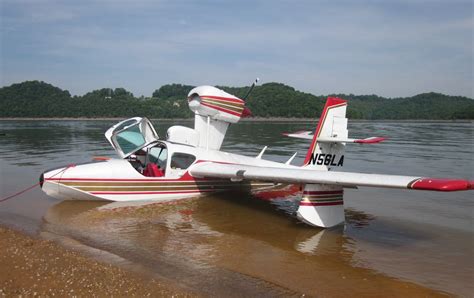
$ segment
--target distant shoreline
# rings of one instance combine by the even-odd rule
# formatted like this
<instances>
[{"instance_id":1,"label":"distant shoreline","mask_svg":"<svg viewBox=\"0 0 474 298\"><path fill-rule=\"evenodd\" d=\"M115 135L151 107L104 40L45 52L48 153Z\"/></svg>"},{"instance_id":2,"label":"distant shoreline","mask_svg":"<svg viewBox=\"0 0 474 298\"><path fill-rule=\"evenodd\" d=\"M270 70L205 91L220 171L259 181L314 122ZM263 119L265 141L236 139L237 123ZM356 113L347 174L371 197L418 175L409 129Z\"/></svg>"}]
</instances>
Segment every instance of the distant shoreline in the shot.
<instances>
[{"instance_id":1,"label":"distant shoreline","mask_svg":"<svg viewBox=\"0 0 474 298\"><path fill-rule=\"evenodd\" d=\"M130 118L128 117L103 117L91 118L81 117L77 118L69 117L47 117L43 118L37 117L0 117L0 121L118 121L116 122ZM374 121L387 122L447 122L466 123L470 123L474 121L474 119L455 119L451 120L433 119L348 119L353 122L370 122ZM314 122L320 118L296 118L274 117L266 118L256 117L254 118L246 118L241 120L241 122ZM194 118L149 118L153 121L192 121Z\"/></svg>"},{"instance_id":2,"label":"distant shoreline","mask_svg":"<svg viewBox=\"0 0 474 298\"><path fill-rule=\"evenodd\" d=\"M126 118L111 115L147 115L151 118L189 118L194 117L188 107L187 95L195 86L179 84L168 84L162 86L153 93L152 97L136 97L130 92L122 88L104 88L91 91L81 96L73 96L67 91L42 81L26 81L0 88L0 117L5 118L32 120L39 118L46 120L112 120ZM397 119L451 119L474 120L474 99L464 96L454 96L433 92L427 92L407 97L386 98L376 95L335 94L328 96L305 93L282 83L270 82L256 87L254 92L247 102L247 106L251 111L252 119L246 121L312 121L323 110L327 97L334 97L343 98L350 107L346 114L362 119L393 117ZM221 90L234 94L238 97L247 93L248 87L233 87L219 86Z\"/></svg>"}]
</instances>

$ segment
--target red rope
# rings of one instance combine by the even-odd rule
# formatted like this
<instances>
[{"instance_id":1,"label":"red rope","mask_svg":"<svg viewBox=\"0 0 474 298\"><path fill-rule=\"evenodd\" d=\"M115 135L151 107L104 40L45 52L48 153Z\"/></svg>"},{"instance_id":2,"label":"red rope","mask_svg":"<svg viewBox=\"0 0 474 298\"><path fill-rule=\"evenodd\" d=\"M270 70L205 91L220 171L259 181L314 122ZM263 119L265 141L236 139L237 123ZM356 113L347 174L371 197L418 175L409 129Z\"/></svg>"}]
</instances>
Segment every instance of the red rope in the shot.
<instances>
[{"instance_id":1,"label":"red rope","mask_svg":"<svg viewBox=\"0 0 474 298\"><path fill-rule=\"evenodd\" d=\"M31 189L32 189L40 184L39 182L21 191L7 197L0 200L0 202L6 201L25 192Z\"/></svg>"},{"instance_id":2,"label":"red rope","mask_svg":"<svg viewBox=\"0 0 474 298\"><path fill-rule=\"evenodd\" d=\"M0 198L0 203L8 200L26 192L34 188L39 185L40 185L40 182L38 182L31 186L5 198L1 199ZM62 170L49 178L52 178L57 175L66 171L67 169L75 166L75 164L70 164Z\"/></svg>"}]
</instances>

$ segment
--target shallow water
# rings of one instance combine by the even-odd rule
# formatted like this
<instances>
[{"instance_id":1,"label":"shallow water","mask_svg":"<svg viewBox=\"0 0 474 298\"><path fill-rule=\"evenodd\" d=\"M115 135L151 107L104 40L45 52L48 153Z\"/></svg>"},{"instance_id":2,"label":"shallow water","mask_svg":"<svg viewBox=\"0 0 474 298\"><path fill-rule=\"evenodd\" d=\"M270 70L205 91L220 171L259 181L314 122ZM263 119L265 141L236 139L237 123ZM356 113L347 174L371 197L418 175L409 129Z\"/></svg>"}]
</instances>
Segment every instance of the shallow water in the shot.
<instances>
[{"instance_id":1,"label":"shallow water","mask_svg":"<svg viewBox=\"0 0 474 298\"><path fill-rule=\"evenodd\" d=\"M345 190L346 225L337 229L323 230L312 228L298 222L293 215L296 197L278 198L269 202L238 194L213 196L164 204L124 207L102 203L82 202L60 202L48 197L37 188L21 196L0 204L0 222L35 233L73 239L88 246L113 253L129 264L135 264L144 270L206 294L233 296L266 296L303 294L341 296L358 294L391 296L445 293L468 296L474 291L474 241L472 192L443 193L369 188ZM377 145L347 145L344 171L464 178L473 179L473 124L453 122L349 122L351 137L387 136L390 140ZM0 198L36 182L40 173L46 169L74 162L90 161L92 156L115 155L102 134L114 121L0 121ZM230 128L222 149L255 157L265 145L270 146L263 158L285 162L295 151L299 153L293 164L301 163L309 143L305 141L282 137L281 132L313 129L314 122L243 122ZM164 136L167 128L175 123L171 121L154 122L160 135Z\"/></svg>"}]
</instances>

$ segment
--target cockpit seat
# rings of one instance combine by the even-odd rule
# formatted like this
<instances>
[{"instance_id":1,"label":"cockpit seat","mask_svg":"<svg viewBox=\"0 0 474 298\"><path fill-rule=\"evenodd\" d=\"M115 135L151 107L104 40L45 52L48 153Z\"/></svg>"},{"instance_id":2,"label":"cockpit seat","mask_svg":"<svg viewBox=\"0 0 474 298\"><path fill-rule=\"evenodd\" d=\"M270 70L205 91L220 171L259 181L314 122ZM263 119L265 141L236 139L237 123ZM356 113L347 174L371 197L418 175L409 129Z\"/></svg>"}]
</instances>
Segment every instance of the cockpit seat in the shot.
<instances>
[{"instance_id":1,"label":"cockpit seat","mask_svg":"<svg viewBox=\"0 0 474 298\"><path fill-rule=\"evenodd\" d=\"M143 170L143 175L149 177L160 177L164 176L164 174L155 163L148 163L144 171Z\"/></svg>"}]
</instances>

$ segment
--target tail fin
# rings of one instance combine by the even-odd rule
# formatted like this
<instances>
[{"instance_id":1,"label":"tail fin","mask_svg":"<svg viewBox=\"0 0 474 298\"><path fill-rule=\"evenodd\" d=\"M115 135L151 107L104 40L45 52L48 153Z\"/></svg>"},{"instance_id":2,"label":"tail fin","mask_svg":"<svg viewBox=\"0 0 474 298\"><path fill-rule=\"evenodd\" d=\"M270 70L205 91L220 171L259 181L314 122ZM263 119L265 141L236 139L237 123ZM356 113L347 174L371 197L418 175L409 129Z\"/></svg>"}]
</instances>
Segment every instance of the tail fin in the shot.
<instances>
[{"instance_id":1,"label":"tail fin","mask_svg":"<svg viewBox=\"0 0 474 298\"><path fill-rule=\"evenodd\" d=\"M336 167L343 166L344 160L344 155L345 144L341 142L327 142L328 139L347 139L348 135L346 113L347 101L333 97L328 97L319 121L310 146L306 155L303 166L308 167L317 168L320 170L328 170L332 167ZM326 140L324 143L317 140Z\"/></svg>"},{"instance_id":2,"label":"tail fin","mask_svg":"<svg viewBox=\"0 0 474 298\"><path fill-rule=\"evenodd\" d=\"M328 97L306 156L303 166L313 168L317 170L327 171L334 167L343 166L345 142L332 142L329 140L342 139L347 139L348 137L346 112L347 102L341 99L332 97ZM305 184L303 194L297 212L297 217L301 220L311 225L325 228L335 226L344 222L343 188L341 186L317 184Z\"/></svg>"}]
</instances>

